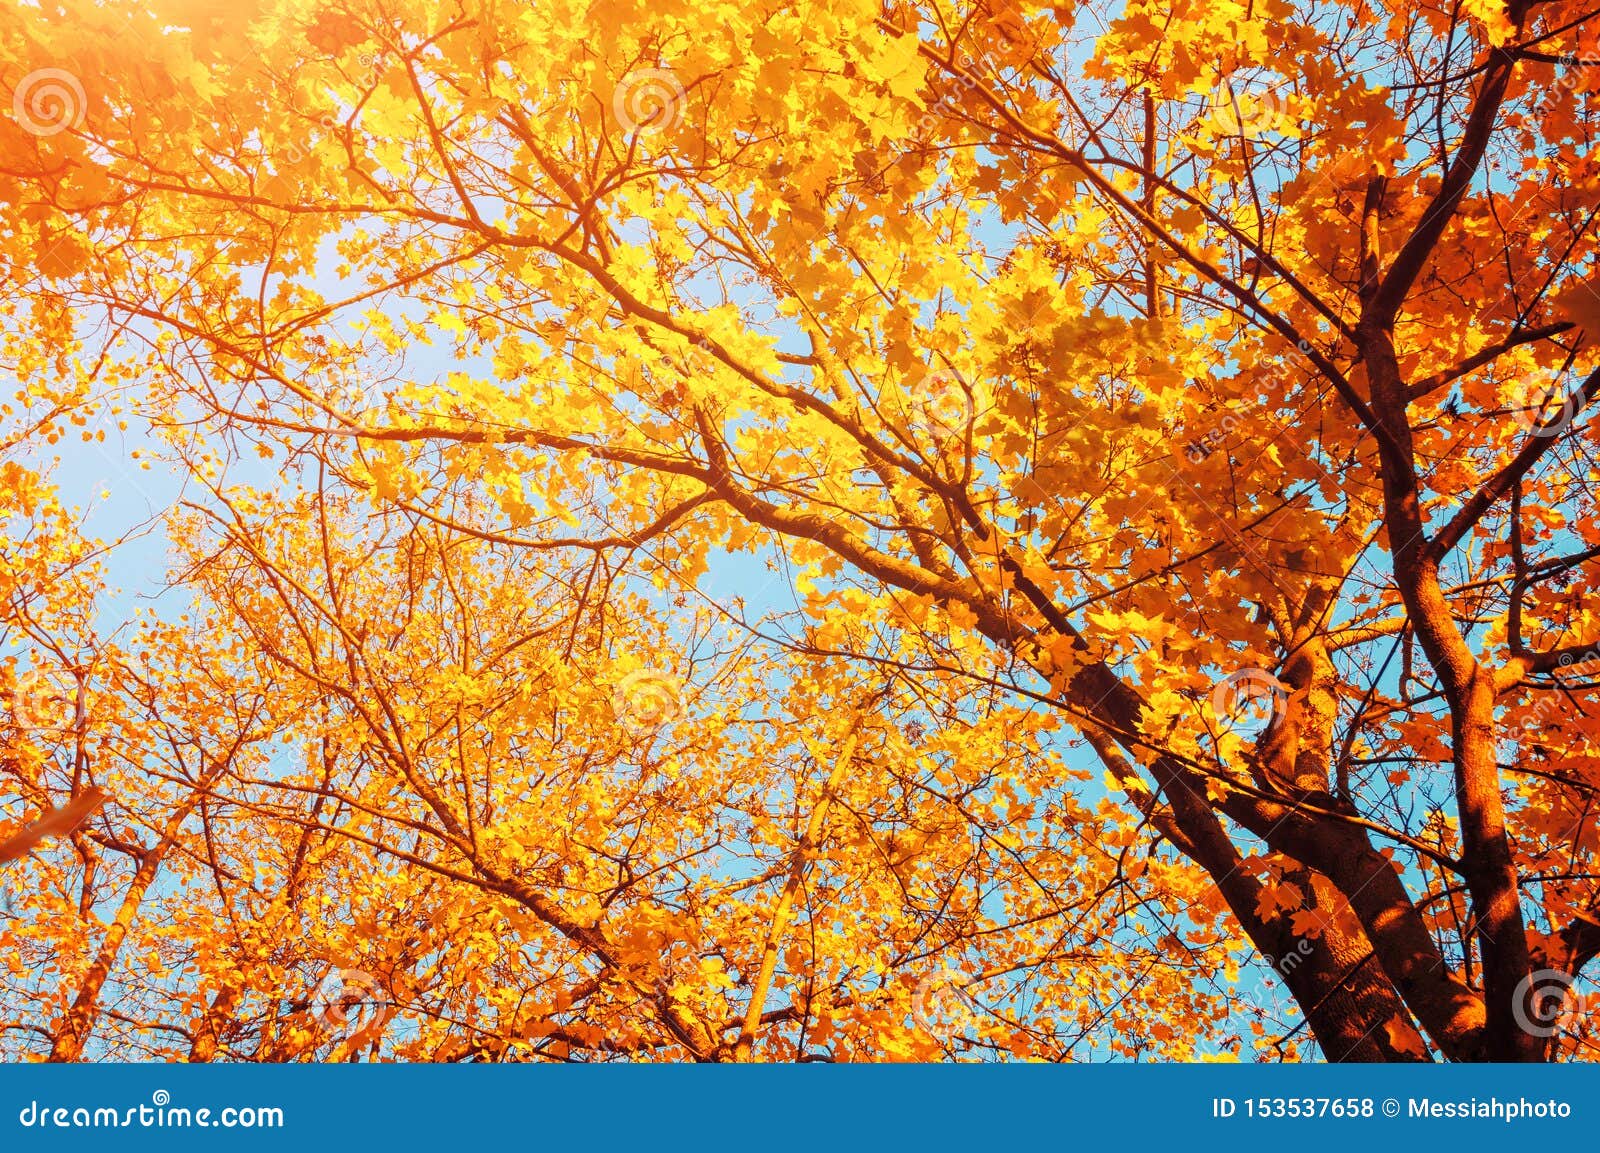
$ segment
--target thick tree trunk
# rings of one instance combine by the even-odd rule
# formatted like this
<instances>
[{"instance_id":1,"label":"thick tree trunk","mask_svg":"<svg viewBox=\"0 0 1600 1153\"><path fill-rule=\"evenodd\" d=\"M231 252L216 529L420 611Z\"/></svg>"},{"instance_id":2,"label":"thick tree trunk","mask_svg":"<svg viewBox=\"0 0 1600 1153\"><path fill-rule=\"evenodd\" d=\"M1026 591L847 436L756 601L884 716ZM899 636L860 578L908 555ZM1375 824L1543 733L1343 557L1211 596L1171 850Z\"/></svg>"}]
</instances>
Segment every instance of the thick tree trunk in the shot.
<instances>
[{"instance_id":1,"label":"thick tree trunk","mask_svg":"<svg viewBox=\"0 0 1600 1153\"><path fill-rule=\"evenodd\" d=\"M1518 1026L1515 1008L1531 966L1516 874L1505 830L1494 734L1494 672L1478 663L1456 626L1438 578L1439 558L1422 513L1407 407L1409 390L1401 375L1391 333L1365 322L1357 333L1383 435L1379 439L1387 532L1397 588L1416 636L1440 680L1450 710L1455 789L1462 840L1462 868L1469 892L1484 977L1485 1027L1484 1057L1499 1061L1531 1061L1543 1058L1543 1042Z\"/></svg>"}]
</instances>

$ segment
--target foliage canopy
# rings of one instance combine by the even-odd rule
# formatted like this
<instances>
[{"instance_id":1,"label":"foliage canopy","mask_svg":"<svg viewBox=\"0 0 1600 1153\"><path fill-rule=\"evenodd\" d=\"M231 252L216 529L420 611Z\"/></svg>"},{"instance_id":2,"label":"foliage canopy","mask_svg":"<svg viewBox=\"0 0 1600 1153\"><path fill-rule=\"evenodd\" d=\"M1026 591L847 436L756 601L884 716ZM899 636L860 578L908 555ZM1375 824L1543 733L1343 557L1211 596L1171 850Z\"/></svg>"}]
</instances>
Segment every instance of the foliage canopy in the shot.
<instances>
[{"instance_id":1,"label":"foliage canopy","mask_svg":"<svg viewBox=\"0 0 1600 1153\"><path fill-rule=\"evenodd\" d=\"M38 841L5 872L0 1054L262 1060L1159 1058L1536 1059L1587 1055L1590 1031L1559 1000L1600 948L1596 903L1595 467L1588 409L1600 387L1594 276L1600 24L1580 1L1166 3L378 0L59 0L0 18L1 363L16 385L4 410L4 804L19 826L80 797L69 834ZM112 524L80 508L72 479L108 463L157 495L153 522Z\"/></svg>"}]
</instances>

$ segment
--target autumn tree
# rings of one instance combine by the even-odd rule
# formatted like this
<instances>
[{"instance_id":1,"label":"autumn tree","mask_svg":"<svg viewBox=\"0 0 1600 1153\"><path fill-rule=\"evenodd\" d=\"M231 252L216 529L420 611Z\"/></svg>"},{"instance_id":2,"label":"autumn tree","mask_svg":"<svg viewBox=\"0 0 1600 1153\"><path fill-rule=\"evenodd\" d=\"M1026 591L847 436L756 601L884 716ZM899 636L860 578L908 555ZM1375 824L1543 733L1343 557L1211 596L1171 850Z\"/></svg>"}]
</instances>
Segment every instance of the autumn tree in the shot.
<instances>
[{"instance_id":1,"label":"autumn tree","mask_svg":"<svg viewBox=\"0 0 1600 1153\"><path fill-rule=\"evenodd\" d=\"M932 1056L911 993L948 963L974 1024L964 1052L1192 1055L1236 1014L1206 979L1232 938L1290 997L1327 1060L1533 1060L1587 1053L1588 1033L1561 1000L1600 947L1592 855L1595 534L1587 410L1600 384L1593 348L1597 18L1581 3L849 3L726 5L295 0L214 11L190 0L110 7L74 2L6 17L0 63L15 115L0 125L9 332L49 334L60 354L18 373L24 394L123 406L197 493L170 521L191 555L173 571L235 648L237 688L270 685L295 766L229 780L227 828L240 871L274 829L309 838L323 893L405 890L407 918L374 960L424 1025L380 1054L497 1053L529 1037L539 1053L794 1058L837 1036L838 1056ZM666 747L629 744L615 687L666 664L692 703ZM539 943L479 971L443 973L440 950L475 958L474 921ZM206 969L217 1029L264 1029L236 977ZM725 589L770 568L794 603L737 603Z\"/></svg>"}]
</instances>

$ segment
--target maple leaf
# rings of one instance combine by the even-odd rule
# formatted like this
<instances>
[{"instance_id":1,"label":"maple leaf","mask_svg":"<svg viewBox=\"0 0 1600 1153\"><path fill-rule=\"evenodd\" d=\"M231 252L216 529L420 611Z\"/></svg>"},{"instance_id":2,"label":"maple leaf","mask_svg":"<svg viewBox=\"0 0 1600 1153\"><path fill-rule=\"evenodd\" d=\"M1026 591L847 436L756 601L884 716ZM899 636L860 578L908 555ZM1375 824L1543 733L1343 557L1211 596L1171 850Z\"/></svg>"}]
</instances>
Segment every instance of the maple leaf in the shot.
<instances>
[{"instance_id":1,"label":"maple leaf","mask_svg":"<svg viewBox=\"0 0 1600 1153\"><path fill-rule=\"evenodd\" d=\"M1552 304L1557 313L1580 330L1585 343L1592 343L1600 339L1600 295L1591 284L1585 281L1577 283L1563 291L1553 299Z\"/></svg>"}]
</instances>

